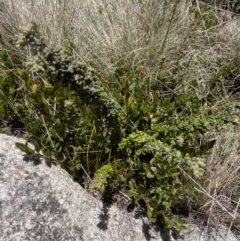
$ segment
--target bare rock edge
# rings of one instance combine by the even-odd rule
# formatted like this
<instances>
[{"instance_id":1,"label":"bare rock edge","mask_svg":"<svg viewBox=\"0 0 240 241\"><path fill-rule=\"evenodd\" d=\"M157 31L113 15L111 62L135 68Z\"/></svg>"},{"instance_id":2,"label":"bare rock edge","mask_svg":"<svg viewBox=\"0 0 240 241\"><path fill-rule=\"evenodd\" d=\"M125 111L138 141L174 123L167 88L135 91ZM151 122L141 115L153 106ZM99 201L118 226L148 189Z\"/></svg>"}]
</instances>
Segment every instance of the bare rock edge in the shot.
<instances>
[{"instance_id":1,"label":"bare rock edge","mask_svg":"<svg viewBox=\"0 0 240 241\"><path fill-rule=\"evenodd\" d=\"M138 241L145 240L149 241L153 240L164 241L221 241L225 240L232 241L240 240L230 231L226 237L227 227L221 226L211 231L206 231L196 225L188 225L187 229L179 233L173 231L167 232L150 224L150 223L145 217L137 218L130 214L113 206L110 206L97 200L88 193L77 183L73 181L67 172L57 165L47 166L43 159L40 163L36 163L28 159L25 154L15 147L15 142L26 142L22 139L14 137L0 134L0 241L25 241L32 240L51 241L55 240L66 241L76 241L80 240L87 241L115 241L124 240Z\"/></svg>"}]
</instances>

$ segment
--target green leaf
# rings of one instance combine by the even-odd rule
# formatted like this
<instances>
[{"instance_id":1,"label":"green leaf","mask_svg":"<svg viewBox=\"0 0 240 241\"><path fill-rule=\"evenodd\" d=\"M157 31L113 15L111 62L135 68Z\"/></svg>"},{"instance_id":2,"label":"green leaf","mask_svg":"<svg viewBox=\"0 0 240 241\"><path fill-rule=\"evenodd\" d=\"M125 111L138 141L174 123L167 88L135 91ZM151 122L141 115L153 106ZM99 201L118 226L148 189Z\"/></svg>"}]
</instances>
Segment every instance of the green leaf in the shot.
<instances>
[{"instance_id":1,"label":"green leaf","mask_svg":"<svg viewBox=\"0 0 240 241\"><path fill-rule=\"evenodd\" d=\"M35 136L39 136L39 135L41 128L41 124L37 121L32 123L31 124L31 125L28 130L29 130L29 132Z\"/></svg>"},{"instance_id":2,"label":"green leaf","mask_svg":"<svg viewBox=\"0 0 240 241\"><path fill-rule=\"evenodd\" d=\"M18 143L15 143L15 146L22 151L26 153L29 157L33 158L38 156L39 154L34 150L28 147L27 142L26 144L20 143L16 142Z\"/></svg>"},{"instance_id":3,"label":"green leaf","mask_svg":"<svg viewBox=\"0 0 240 241\"><path fill-rule=\"evenodd\" d=\"M164 201L162 203L168 210L170 208L172 204L170 203L172 202L168 202Z\"/></svg>"},{"instance_id":4,"label":"green leaf","mask_svg":"<svg viewBox=\"0 0 240 241\"><path fill-rule=\"evenodd\" d=\"M139 185L137 189L138 194L140 195L144 194L146 189L143 185Z\"/></svg>"},{"instance_id":5,"label":"green leaf","mask_svg":"<svg viewBox=\"0 0 240 241\"><path fill-rule=\"evenodd\" d=\"M154 175L150 172L152 171L148 171L147 174L147 178L152 179L150 178L154 178Z\"/></svg>"},{"instance_id":6,"label":"green leaf","mask_svg":"<svg viewBox=\"0 0 240 241\"><path fill-rule=\"evenodd\" d=\"M156 218L154 214L153 216L153 211L148 208L147 213L147 215L151 222L155 223L156 222Z\"/></svg>"},{"instance_id":7,"label":"green leaf","mask_svg":"<svg viewBox=\"0 0 240 241\"><path fill-rule=\"evenodd\" d=\"M172 177L176 177L180 175L180 172L176 172L172 174Z\"/></svg>"},{"instance_id":8,"label":"green leaf","mask_svg":"<svg viewBox=\"0 0 240 241\"><path fill-rule=\"evenodd\" d=\"M159 204L156 198L152 198L149 202L149 204L152 208L157 209L159 205Z\"/></svg>"},{"instance_id":9,"label":"green leaf","mask_svg":"<svg viewBox=\"0 0 240 241\"><path fill-rule=\"evenodd\" d=\"M147 210L147 215L150 219L153 215L153 213L151 209L149 207Z\"/></svg>"},{"instance_id":10,"label":"green leaf","mask_svg":"<svg viewBox=\"0 0 240 241\"><path fill-rule=\"evenodd\" d=\"M50 150L52 149L46 148L42 150L44 157L45 160L47 164L51 163L52 155L52 151Z\"/></svg>"},{"instance_id":11,"label":"green leaf","mask_svg":"<svg viewBox=\"0 0 240 241\"><path fill-rule=\"evenodd\" d=\"M183 219L178 219L175 224L175 228L181 231L182 230L186 228L184 224L187 222Z\"/></svg>"},{"instance_id":12,"label":"green leaf","mask_svg":"<svg viewBox=\"0 0 240 241\"><path fill-rule=\"evenodd\" d=\"M35 147L35 151L39 153L41 149L41 147L38 143L38 141L34 140L33 139L32 143L34 146Z\"/></svg>"},{"instance_id":13,"label":"green leaf","mask_svg":"<svg viewBox=\"0 0 240 241\"><path fill-rule=\"evenodd\" d=\"M13 94L15 91L15 89L14 88L10 88L9 90L9 94Z\"/></svg>"},{"instance_id":14,"label":"green leaf","mask_svg":"<svg viewBox=\"0 0 240 241\"><path fill-rule=\"evenodd\" d=\"M130 189L127 193L127 194L129 197L133 197L136 196L137 193L135 189Z\"/></svg>"}]
</instances>

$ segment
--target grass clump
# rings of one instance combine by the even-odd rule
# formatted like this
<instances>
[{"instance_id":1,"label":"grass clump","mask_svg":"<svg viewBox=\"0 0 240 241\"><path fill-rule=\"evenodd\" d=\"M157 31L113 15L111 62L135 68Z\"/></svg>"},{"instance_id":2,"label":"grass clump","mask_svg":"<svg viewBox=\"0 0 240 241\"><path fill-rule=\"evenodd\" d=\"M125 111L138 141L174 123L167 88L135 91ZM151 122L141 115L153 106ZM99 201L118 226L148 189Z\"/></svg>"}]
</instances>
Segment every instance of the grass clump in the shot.
<instances>
[{"instance_id":1,"label":"grass clump","mask_svg":"<svg viewBox=\"0 0 240 241\"><path fill-rule=\"evenodd\" d=\"M52 1L46 5L44 0L35 2L22 0L15 3L8 1L4 4L5 8L0 12L0 29L1 33L0 54L1 61L0 72L0 112L4 119L13 121L25 128L28 141L34 144L35 150L31 150L27 145L16 145L31 156L43 155L49 163L54 160L60 163L78 181L94 192L103 191L108 188L116 190L125 190L129 198L146 208L147 215L153 222L162 221L166 228L176 227L180 230L184 225L183 220L174 220L174 210L185 207L195 209L206 206L210 197L222 193L233 184L237 190L236 168L226 169L230 162L228 158L233 152L237 156L236 149L219 156L218 166L210 157L217 151L221 154L227 141L228 128L233 129L239 124L237 97L238 93L239 59L235 39L225 31L224 26L235 20L230 16L224 22L221 17L222 12L204 3L179 0L173 1L95 1L74 1L57 3ZM228 182L228 187L224 186L225 181L217 181L219 186L215 189L216 175L221 168L231 176ZM34 23L18 32L19 26L30 22ZM207 208L200 208L208 214ZM16 49L16 42L20 48Z\"/></svg>"}]
</instances>

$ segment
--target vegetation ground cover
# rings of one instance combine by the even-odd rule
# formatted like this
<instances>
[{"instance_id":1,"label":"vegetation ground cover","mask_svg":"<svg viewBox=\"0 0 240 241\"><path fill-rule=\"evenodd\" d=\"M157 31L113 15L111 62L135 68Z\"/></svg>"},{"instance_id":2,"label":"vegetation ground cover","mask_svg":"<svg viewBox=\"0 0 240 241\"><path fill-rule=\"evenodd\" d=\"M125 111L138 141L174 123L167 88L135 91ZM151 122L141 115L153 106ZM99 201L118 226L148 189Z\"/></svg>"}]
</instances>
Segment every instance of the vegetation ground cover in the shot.
<instances>
[{"instance_id":1,"label":"vegetation ground cover","mask_svg":"<svg viewBox=\"0 0 240 241\"><path fill-rule=\"evenodd\" d=\"M119 190L137 205L143 206L152 222L162 221L167 229L174 227L180 229L184 227L184 220L174 218L177 210L194 210L233 226L239 222L238 211L239 199L239 96L239 34L237 16L237 3L232 6L216 2L209 4L199 1L182 0L168 1L141 1L137 0L117 1L106 0L70 1L23 0L15 2L8 0L0 3L0 113L2 122L11 123L15 128L24 130L27 145L15 144L33 158L43 156L48 163L56 161L72 175L74 179L94 193ZM35 150L28 148L27 142L34 144Z\"/></svg>"}]
</instances>

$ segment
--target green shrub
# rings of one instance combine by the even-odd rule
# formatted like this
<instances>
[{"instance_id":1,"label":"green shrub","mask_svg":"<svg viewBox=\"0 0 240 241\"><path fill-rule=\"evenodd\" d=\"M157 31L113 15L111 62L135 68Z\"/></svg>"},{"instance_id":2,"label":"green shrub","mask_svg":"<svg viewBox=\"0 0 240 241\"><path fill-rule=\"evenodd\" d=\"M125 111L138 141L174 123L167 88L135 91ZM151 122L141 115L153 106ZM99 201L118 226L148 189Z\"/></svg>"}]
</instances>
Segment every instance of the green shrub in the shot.
<instances>
[{"instance_id":1,"label":"green shrub","mask_svg":"<svg viewBox=\"0 0 240 241\"><path fill-rule=\"evenodd\" d=\"M28 62L16 65L11 65L7 68L1 68L0 88L2 92L0 100L5 111L5 118L15 118L23 123L28 133L28 139L25 145L17 143L17 147L24 151L31 157L37 157L43 155L46 161L50 163L54 160L60 163L76 180L90 188L94 192L103 191L107 187L127 190L128 196L134 199L137 203L146 207L148 217L154 222L160 219L164 223L166 228L176 227L180 229L184 227L184 220L174 220L173 209L196 199L197 196L192 184L184 173L200 180L206 177L206 171L203 159L215 143L215 139L211 134L211 130L221 130L227 122L235 120L238 113L228 115L224 112L217 114L209 108L211 98L204 100L195 90L194 84L184 86L185 70L179 70L178 78L170 73L159 75L159 81L154 85L150 85L150 79L139 72L139 76L143 77L142 81L135 80L137 69L133 76L127 70L118 76L118 81L106 80L102 81L94 70L90 68L78 57L69 55L69 51L65 51L48 47L39 35L37 27L35 25L28 27L24 27L18 37L17 45L26 51ZM177 92L171 91L164 97L163 93L169 88L174 89L182 87ZM3 50L1 58L6 63L11 62ZM31 150L27 144L29 140L34 146L36 150ZM90 185L90 178L94 177ZM209 86L211 93L211 82Z\"/></svg>"},{"instance_id":2,"label":"green shrub","mask_svg":"<svg viewBox=\"0 0 240 241\"><path fill-rule=\"evenodd\" d=\"M28 138L34 145L37 153L41 151L47 161L56 160L75 177L78 181L83 182L83 175L86 171L90 177L102 164L107 158L110 150L114 152L121 137L120 111L118 106L101 85L94 71L86 66L79 58L73 58L62 51L48 48L38 34L36 26L22 28L24 29L18 37L18 42L19 47L27 47L32 56L23 68L17 71L18 77L22 80L15 92L22 96L22 103L14 103L14 111L20 118L24 124L29 134ZM24 102L27 103L24 107ZM24 150L23 146L20 147Z\"/></svg>"}]
</instances>

